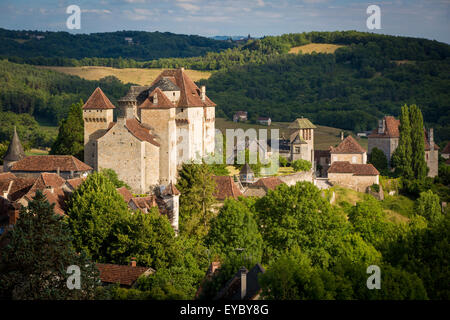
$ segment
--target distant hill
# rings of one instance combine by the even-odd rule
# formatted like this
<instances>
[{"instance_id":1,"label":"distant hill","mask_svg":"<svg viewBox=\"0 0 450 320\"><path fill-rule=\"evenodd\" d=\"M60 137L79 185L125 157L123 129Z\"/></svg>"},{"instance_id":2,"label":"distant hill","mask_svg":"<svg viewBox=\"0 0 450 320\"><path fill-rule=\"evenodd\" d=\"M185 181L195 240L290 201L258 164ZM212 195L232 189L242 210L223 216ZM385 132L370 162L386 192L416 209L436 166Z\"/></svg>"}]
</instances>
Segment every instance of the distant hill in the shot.
<instances>
[{"instance_id":1,"label":"distant hill","mask_svg":"<svg viewBox=\"0 0 450 320\"><path fill-rule=\"evenodd\" d=\"M234 47L234 43L193 35L182 35L165 32L122 31L102 33L82 34L71 34L66 32L14 31L0 28L0 56L7 57L19 57L23 58L36 57L81 59L86 57L109 58L127 58L141 61L169 57L185 57L200 56L210 52L215 52Z\"/></svg>"}]
</instances>

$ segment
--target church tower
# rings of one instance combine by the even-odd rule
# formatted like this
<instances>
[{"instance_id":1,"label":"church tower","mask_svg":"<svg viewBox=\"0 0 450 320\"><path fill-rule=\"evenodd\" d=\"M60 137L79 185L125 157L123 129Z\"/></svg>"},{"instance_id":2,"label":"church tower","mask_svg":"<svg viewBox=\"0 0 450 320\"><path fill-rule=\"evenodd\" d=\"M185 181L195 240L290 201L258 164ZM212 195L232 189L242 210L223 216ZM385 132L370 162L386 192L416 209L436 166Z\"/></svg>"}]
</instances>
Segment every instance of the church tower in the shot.
<instances>
[{"instance_id":1,"label":"church tower","mask_svg":"<svg viewBox=\"0 0 450 320\"><path fill-rule=\"evenodd\" d=\"M16 130L16 128L14 125L14 131L13 136L6 153L5 157L3 158L4 168L4 172L9 172L14 163L26 157L23 148Z\"/></svg>"},{"instance_id":2,"label":"church tower","mask_svg":"<svg viewBox=\"0 0 450 320\"><path fill-rule=\"evenodd\" d=\"M84 129L84 162L96 170L98 170L97 139L104 135L113 122L113 111L115 107L98 86L81 109L83 109Z\"/></svg>"}]
</instances>

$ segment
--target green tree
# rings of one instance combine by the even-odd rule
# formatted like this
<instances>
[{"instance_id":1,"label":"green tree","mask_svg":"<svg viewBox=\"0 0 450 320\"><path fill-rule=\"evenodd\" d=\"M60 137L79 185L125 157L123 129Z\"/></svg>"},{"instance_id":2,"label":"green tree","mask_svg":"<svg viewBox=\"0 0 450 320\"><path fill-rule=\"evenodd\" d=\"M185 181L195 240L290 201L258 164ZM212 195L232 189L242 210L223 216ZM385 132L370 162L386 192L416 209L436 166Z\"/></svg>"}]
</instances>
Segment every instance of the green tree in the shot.
<instances>
[{"instance_id":1,"label":"green tree","mask_svg":"<svg viewBox=\"0 0 450 320\"><path fill-rule=\"evenodd\" d=\"M106 261L108 251L111 244L108 240L111 236L116 224L123 224L127 217L128 213L128 208L122 197L107 177L99 173L92 173L86 180L73 194L69 201L67 213L69 217L69 225L74 237L74 245L77 250L84 250L96 261Z\"/></svg>"},{"instance_id":2,"label":"green tree","mask_svg":"<svg viewBox=\"0 0 450 320\"><path fill-rule=\"evenodd\" d=\"M295 172L296 171L308 171L310 170L312 166L311 162L301 159L299 159L292 162L291 165Z\"/></svg>"},{"instance_id":3,"label":"green tree","mask_svg":"<svg viewBox=\"0 0 450 320\"><path fill-rule=\"evenodd\" d=\"M64 120L62 120L59 129L58 135L51 149L50 154L57 155L72 155L83 161L84 155L84 123L82 110L83 102L81 99L80 102L72 104L69 110L68 117Z\"/></svg>"},{"instance_id":4,"label":"green tree","mask_svg":"<svg viewBox=\"0 0 450 320\"><path fill-rule=\"evenodd\" d=\"M430 190L420 193L420 197L416 200L415 209L416 213L426 218L430 222L435 222L440 219L442 215L439 196L435 194Z\"/></svg>"},{"instance_id":5,"label":"green tree","mask_svg":"<svg viewBox=\"0 0 450 320\"><path fill-rule=\"evenodd\" d=\"M119 179L117 174L113 169L105 168L101 170L100 173L106 176L113 184L116 188L126 187L129 190L131 190L130 186L128 185L123 181Z\"/></svg>"},{"instance_id":6,"label":"green tree","mask_svg":"<svg viewBox=\"0 0 450 320\"><path fill-rule=\"evenodd\" d=\"M215 182L212 178L212 173L209 165L203 163L199 164L191 163L184 163L179 173L179 177L176 188L181 192L180 201L180 233L196 234L202 237L207 233L208 223L212 215L212 206L216 201L213 195L216 187Z\"/></svg>"},{"instance_id":7,"label":"green tree","mask_svg":"<svg viewBox=\"0 0 450 320\"><path fill-rule=\"evenodd\" d=\"M408 106L404 105L401 109L400 121L399 132L399 143L392 157L392 164L395 168L398 173L402 175L405 179L409 179L413 178L412 161L412 155L410 114Z\"/></svg>"},{"instance_id":8,"label":"green tree","mask_svg":"<svg viewBox=\"0 0 450 320\"><path fill-rule=\"evenodd\" d=\"M388 163L387 158L383 151L377 148L373 148L371 153L369 159L368 163L370 163L374 165L376 169L378 169L380 172L385 171L388 167Z\"/></svg>"},{"instance_id":9,"label":"green tree","mask_svg":"<svg viewBox=\"0 0 450 320\"><path fill-rule=\"evenodd\" d=\"M7 246L2 249L0 263L0 296L7 299L44 300L93 299L95 295L95 291L99 281L99 273L94 264L89 261L84 253L77 254L71 243L71 234L67 224L63 221L63 217L54 213L54 204L50 204L41 192L37 191L35 196L26 208L22 207L18 220L14 227L7 235L9 242ZM79 265L81 273L81 290L70 290L67 286L68 275L67 268L72 265Z\"/></svg>"},{"instance_id":10,"label":"green tree","mask_svg":"<svg viewBox=\"0 0 450 320\"><path fill-rule=\"evenodd\" d=\"M313 264L328 265L338 247L342 235L349 230L344 217L337 212L321 194L320 190L310 182L298 182L295 186L279 185L276 190L268 192L266 196L258 199L255 205L257 212L257 221L263 237L265 249L263 259L264 264L286 250L296 245L311 258Z\"/></svg>"},{"instance_id":11,"label":"green tree","mask_svg":"<svg viewBox=\"0 0 450 320\"><path fill-rule=\"evenodd\" d=\"M412 160L411 164L414 174L414 178L420 180L424 180L427 174L427 165L425 159L425 150L424 127L422 114L419 108L415 105L411 105L410 108L411 137L412 155Z\"/></svg>"},{"instance_id":12,"label":"green tree","mask_svg":"<svg viewBox=\"0 0 450 320\"><path fill-rule=\"evenodd\" d=\"M262 254L262 238L253 214L243 202L232 199L227 199L216 217L211 220L211 226L205 242L212 251L218 254L225 256L233 252L238 248L243 248L246 256L252 257L253 261L260 262Z\"/></svg>"}]
</instances>

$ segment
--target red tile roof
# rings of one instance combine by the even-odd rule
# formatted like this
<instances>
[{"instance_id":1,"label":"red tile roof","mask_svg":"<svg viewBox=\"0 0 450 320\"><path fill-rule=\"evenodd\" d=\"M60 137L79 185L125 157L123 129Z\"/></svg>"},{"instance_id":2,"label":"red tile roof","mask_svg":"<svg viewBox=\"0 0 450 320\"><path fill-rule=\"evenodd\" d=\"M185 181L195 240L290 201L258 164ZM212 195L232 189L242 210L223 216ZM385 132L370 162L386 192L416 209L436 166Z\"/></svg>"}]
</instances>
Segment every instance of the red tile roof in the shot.
<instances>
[{"instance_id":1,"label":"red tile roof","mask_svg":"<svg viewBox=\"0 0 450 320\"><path fill-rule=\"evenodd\" d=\"M100 278L102 282L107 283L117 283L128 286L132 286L135 281L143 274L147 272L152 273L155 271L151 268L137 266L125 265L107 264L97 263L96 266L100 272Z\"/></svg>"},{"instance_id":2,"label":"red tile roof","mask_svg":"<svg viewBox=\"0 0 450 320\"><path fill-rule=\"evenodd\" d=\"M162 92L160 88L157 87L151 92L147 98L147 99L138 107L142 109L165 108L174 108L175 106L166 95ZM157 103L153 103L155 102L155 95L157 98Z\"/></svg>"},{"instance_id":3,"label":"red tile roof","mask_svg":"<svg viewBox=\"0 0 450 320\"><path fill-rule=\"evenodd\" d=\"M441 153L444 154L450 154L450 142L448 142L446 146L444 148Z\"/></svg>"},{"instance_id":4,"label":"red tile roof","mask_svg":"<svg viewBox=\"0 0 450 320\"><path fill-rule=\"evenodd\" d=\"M153 207L156 207L157 205L155 197L152 195L144 197L135 197L131 198L129 202L132 202L138 209L143 210L149 210Z\"/></svg>"},{"instance_id":5,"label":"red tile roof","mask_svg":"<svg viewBox=\"0 0 450 320\"><path fill-rule=\"evenodd\" d=\"M379 175L379 173L377 169L371 164L351 164L350 162L346 161L334 161L328 171L328 173L351 173L354 175Z\"/></svg>"},{"instance_id":6,"label":"red tile roof","mask_svg":"<svg viewBox=\"0 0 450 320\"><path fill-rule=\"evenodd\" d=\"M89 171L93 168L74 157L69 155L37 155L35 156L29 156L17 162L12 166L11 171L17 171L40 172L56 172L59 167L61 172L70 172L68 171L80 172Z\"/></svg>"},{"instance_id":7,"label":"red tile roof","mask_svg":"<svg viewBox=\"0 0 450 320\"><path fill-rule=\"evenodd\" d=\"M269 189L274 190L279 185L285 183L282 181L277 177L267 177L265 178L261 178L256 182L253 185L252 183L252 187L261 187L266 189L267 190Z\"/></svg>"},{"instance_id":8,"label":"red tile roof","mask_svg":"<svg viewBox=\"0 0 450 320\"><path fill-rule=\"evenodd\" d=\"M385 132L381 134L379 133L378 132L378 128L374 129L370 135L368 136L371 138L398 138L399 136L399 130L400 120L395 119L395 117L391 116L386 116L384 117L385 123Z\"/></svg>"},{"instance_id":9,"label":"red tile roof","mask_svg":"<svg viewBox=\"0 0 450 320\"><path fill-rule=\"evenodd\" d=\"M20 178L20 177L14 179L11 188L9 192L8 197L11 201L15 201L21 198L28 192L35 182L37 178Z\"/></svg>"},{"instance_id":10,"label":"red tile roof","mask_svg":"<svg viewBox=\"0 0 450 320\"><path fill-rule=\"evenodd\" d=\"M66 181L74 190L76 189L84 182L85 178L81 178L81 177L79 178L75 178L66 180Z\"/></svg>"},{"instance_id":11,"label":"red tile roof","mask_svg":"<svg viewBox=\"0 0 450 320\"><path fill-rule=\"evenodd\" d=\"M13 173L9 172L4 172L6 173L0 173L0 181L8 181L12 179L15 179L16 177Z\"/></svg>"},{"instance_id":12,"label":"red tile roof","mask_svg":"<svg viewBox=\"0 0 450 320\"><path fill-rule=\"evenodd\" d=\"M360 146L358 142L351 136L349 135L336 147L331 147L330 153L339 153L343 154L352 153L362 153L366 152L366 150Z\"/></svg>"},{"instance_id":13,"label":"red tile roof","mask_svg":"<svg viewBox=\"0 0 450 320\"><path fill-rule=\"evenodd\" d=\"M97 87L91 95L83 106L82 109L115 109L115 107L99 87Z\"/></svg>"},{"instance_id":14,"label":"red tile roof","mask_svg":"<svg viewBox=\"0 0 450 320\"><path fill-rule=\"evenodd\" d=\"M148 129L141 125L141 123L136 119L127 119L126 122L126 128L137 138L142 141L146 141L156 146L160 146L160 144L156 141L154 136L150 133L149 129Z\"/></svg>"},{"instance_id":15,"label":"red tile roof","mask_svg":"<svg viewBox=\"0 0 450 320\"><path fill-rule=\"evenodd\" d=\"M133 194L125 187L120 187L122 188L117 188L117 190L123 197L125 202L128 204L129 201L133 198Z\"/></svg>"},{"instance_id":16,"label":"red tile roof","mask_svg":"<svg viewBox=\"0 0 450 320\"><path fill-rule=\"evenodd\" d=\"M186 72L182 69L174 69L170 70L165 70L155 79L151 85L152 86L165 76L176 85L180 88L180 98L178 102L177 107L188 107L217 106L206 95L205 100L206 101L202 101L200 94L201 92L197 85L187 76Z\"/></svg>"},{"instance_id":17,"label":"red tile roof","mask_svg":"<svg viewBox=\"0 0 450 320\"><path fill-rule=\"evenodd\" d=\"M234 181L233 177L227 176L213 176L213 178L216 183L216 190L214 194L215 197L219 200L224 200L229 197L236 199L239 197L237 196L242 196L242 193L234 182Z\"/></svg>"},{"instance_id":18,"label":"red tile roof","mask_svg":"<svg viewBox=\"0 0 450 320\"><path fill-rule=\"evenodd\" d=\"M52 189L60 188L65 184L66 180L62 178L58 175L54 173L46 173L44 172L36 179L33 185L30 189L25 196L30 200L33 198L37 190L45 190L49 188L54 188Z\"/></svg>"}]
</instances>

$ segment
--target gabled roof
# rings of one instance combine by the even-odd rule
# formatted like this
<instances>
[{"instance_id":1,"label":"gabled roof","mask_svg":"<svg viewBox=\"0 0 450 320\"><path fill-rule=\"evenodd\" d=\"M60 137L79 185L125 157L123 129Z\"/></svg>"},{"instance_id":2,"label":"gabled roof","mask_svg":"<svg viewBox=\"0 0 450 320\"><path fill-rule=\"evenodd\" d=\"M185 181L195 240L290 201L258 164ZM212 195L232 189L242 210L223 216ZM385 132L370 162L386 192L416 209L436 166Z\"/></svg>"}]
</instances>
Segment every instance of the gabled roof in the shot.
<instances>
[{"instance_id":1,"label":"gabled roof","mask_svg":"<svg viewBox=\"0 0 450 320\"><path fill-rule=\"evenodd\" d=\"M306 118L298 118L290 124L288 128L295 129L315 129L316 127L316 126L312 124L310 120Z\"/></svg>"},{"instance_id":2,"label":"gabled roof","mask_svg":"<svg viewBox=\"0 0 450 320\"><path fill-rule=\"evenodd\" d=\"M345 154L350 153L362 153L366 152L366 150L360 146L358 142L351 136L349 134L336 148L332 147L331 148L330 152L333 153L341 153Z\"/></svg>"},{"instance_id":3,"label":"gabled roof","mask_svg":"<svg viewBox=\"0 0 450 320\"><path fill-rule=\"evenodd\" d=\"M164 190L162 194L163 196L170 195L168 196L176 195L180 195L180 193L178 189L176 187L171 181L168 186Z\"/></svg>"},{"instance_id":4,"label":"gabled roof","mask_svg":"<svg viewBox=\"0 0 450 320\"><path fill-rule=\"evenodd\" d=\"M237 272L225 285L217 294L214 299L215 300L222 299L241 300L241 270L238 270ZM259 273L263 273L266 271L258 262L248 273L246 268L244 268L247 273L246 276L247 283L246 284L246 294L243 300L252 300L258 295L261 290L258 280Z\"/></svg>"},{"instance_id":5,"label":"gabled roof","mask_svg":"<svg viewBox=\"0 0 450 320\"><path fill-rule=\"evenodd\" d=\"M134 119L127 119L126 122L126 128L137 138L142 141L146 141L154 145L159 147L160 145L156 140L154 136L150 133L149 129L148 129L141 125L141 124L137 119L133 118Z\"/></svg>"},{"instance_id":6,"label":"gabled roof","mask_svg":"<svg viewBox=\"0 0 450 320\"><path fill-rule=\"evenodd\" d=\"M11 171L45 172L56 172L58 168L62 172L67 172L72 171L76 172L83 171L89 171L93 168L84 163L73 156L69 155L37 155L35 156L29 156L17 162L12 166Z\"/></svg>"},{"instance_id":7,"label":"gabled roof","mask_svg":"<svg viewBox=\"0 0 450 320\"><path fill-rule=\"evenodd\" d=\"M16 130L16 127L14 125L14 131L12 139L8 147L6 154L3 159L3 160L10 161L17 161L22 159L26 156Z\"/></svg>"},{"instance_id":8,"label":"gabled roof","mask_svg":"<svg viewBox=\"0 0 450 320\"><path fill-rule=\"evenodd\" d=\"M233 177L227 176L213 176L212 178L215 180L216 184L216 189L214 195L218 200L224 200L229 197L236 199L239 197L237 196L242 196L240 189L235 185Z\"/></svg>"},{"instance_id":9,"label":"gabled roof","mask_svg":"<svg viewBox=\"0 0 450 320\"><path fill-rule=\"evenodd\" d=\"M295 130L290 136L290 143L301 144L306 144L307 142L301 137L300 132L299 130Z\"/></svg>"},{"instance_id":10,"label":"gabled roof","mask_svg":"<svg viewBox=\"0 0 450 320\"><path fill-rule=\"evenodd\" d=\"M170 108L174 108L175 106L170 100L162 91L161 89L157 87L151 92L145 100L139 107L141 109L157 109L164 108L162 109ZM155 102L155 95L157 98L157 103L153 103Z\"/></svg>"},{"instance_id":11,"label":"gabled roof","mask_svg":"<svg viewBox=\"0 0 450 320\"><path fill-rule=\"evenodd\" d=\"M144 197L134 197L130 199L128 203L132 203L136 206L135 207L141 210L148 209L146 210L150 210L152 207L156 207L157 205L155 197L152 195Z\"/></svg>"},{"instance_id":12,"label":"gabled roof","mask_svg":"<svg viewBox=\"0 0 450 320\"><path fill-rule=\"evenodd\" d=\"M354 175L369 176L375 175L379 175L379 171L371 164L353 164L347 161L334 161L328 171L328 173L350 173Z\"/></svg>"},{"instance_id":13,"label":"gabled roof","mask_svg":"<svg viewBox=\"0 0 450 320\"><path fill-rule=\"evenodd\" d=\"M246 162L240 171L239 175L245 175L254 174L254 173L249 164Z\"/></svg>"},{"instance_id":14,"label":"gabled roof","mask_svg":"<svg viewBox=\"0 0 450 320\"><path fill-rule=\"evenodd\" d=\"M97 87L91 95L83 106L82 109L115 109L115 107L99 87Z\"/></svg>"},{"instance_id":15,"label":"gabled roof","mask_svg":"<svg viewBox=\"0 0 450 320\"><path fill-rule=\"evenodd\" d=\"M75 178L66 180L67 184L74 190L76 189L84 182L85 178L81 177L77 177L79 178Z\"/></svg>"},{"instance_id":16,"label":"gabled roof","mask_svg":"<svg viewBox=\"0 0 450 320\"><path fill-rule=\"evenodd\" d=\"M6 173L0 173L0 181L4 181L8 180L7 181L17 178L13 173L9 172L4 172Z\"/></svg>"},{"instance_id":17,"label":"gabled roof","mask_svg":"<svg viewBox=\"0 0 450 320\"><path fill-rule=\"evenodd\" d=\"M59 174L51 173L44 172L40 174L40 175L35 181L33 185L30 189L25 196L30 200L33 198L37 190L44 190L48 188L61 188L65 183L67 181L58 175Z\"/></svg>"},{"instance_id":18,"label":"gabled roof","mask_svg":"<svg viewBox=\"0 0 450 320\"><path fill-rule=\"evenodd\" d=\"M441 153L444 154L450 154L450 142L448 142L446 146L444 148Z\"/></svg>"},{"instance_id":19,"label":"gabled roof","mask_svg":"<svg viewBox=\"0 0 450 320\"><path fill-rule=\"evenodd\" d=\"M152 268L136 266L126 265L107 264L97 263L96 266L100 272L100 280L104 283L117 283L128 286L132 286L135 281L143 274L147 272L151 274L155 272Z\"/></svg>"},{"instance_id":20,"label":"gabled roof","mask_svg":"<svg viewBox=\"0 0 450 320\"><path fill-rule=\"evenodd\" d=\"M395 117L391 116L386 116L382 119L385 121L385 129L384 133L378 133L378 128L374 129L370 135L369 134L369 138L398 138L399 136L399 130L400 120L395 119Z\"/></svg>"},{"instance_id":21,"label":"gabled roof","mask_svg":"<svg viewBox=\"0 0 450 320\"><path fill-rule=\"evenodd\" d=\"M33 185L36 180L36 178L20 178L20 177L14 179L10 189L9 192L8 197L11 201L15 201L23 197L30 189Z\"/></svg>"},{"instance_id":22,"label":"gabled roof","mask_svg":"<svg viewBox=\"0 0 450 320\"><path fill-rule=\"evenodd\" d=\"M267 190L269 189L271 190L275 190L275 188L279 185L285 183L277 177L263 177L265 178L261 178L256 182L251 185L253 187L261 187Z\"/></svg>"},{"instance_id":23,"label":"gabled roof","mask_svg":"<svg viewBox=\"0 0 450 320\"><path fill-rule=\"evenodd\" d=\"M173 81L175 80L174 77L164 77L163 75L163 77L158 80L158 81L153 83L149 89L149 91L153 91L154 89L158 88L163 91L180 91L180 89Z\"/></svg>"}]
</instances>

